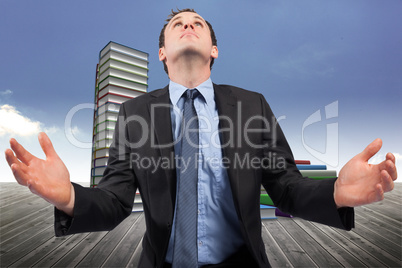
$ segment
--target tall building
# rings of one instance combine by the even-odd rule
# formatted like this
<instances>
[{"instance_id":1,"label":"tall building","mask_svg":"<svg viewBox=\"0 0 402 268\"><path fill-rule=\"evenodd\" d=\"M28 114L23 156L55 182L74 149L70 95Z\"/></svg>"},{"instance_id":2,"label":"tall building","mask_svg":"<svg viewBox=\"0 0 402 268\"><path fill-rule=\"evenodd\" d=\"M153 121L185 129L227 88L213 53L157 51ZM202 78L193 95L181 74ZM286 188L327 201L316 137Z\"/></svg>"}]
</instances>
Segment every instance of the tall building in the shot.
<instances>
[{"instance_id":1,"label":"tall building","mask_svg":"<svg viewBox=\"0 0 402 268\"><path fill-rule=\"evenodd\" d=\"M90 183L91 187L95 187L102 177L108 161L109 153L109 148L111 144L120 106L123 102L141 95L147 92L148 80L148 53L143 52L114 42L110 42L100 51L99 58L99 62L96 68L95 95L95 105L93 131L93 139L91 169L91 178Z\"/></svg>"}]
</instances>

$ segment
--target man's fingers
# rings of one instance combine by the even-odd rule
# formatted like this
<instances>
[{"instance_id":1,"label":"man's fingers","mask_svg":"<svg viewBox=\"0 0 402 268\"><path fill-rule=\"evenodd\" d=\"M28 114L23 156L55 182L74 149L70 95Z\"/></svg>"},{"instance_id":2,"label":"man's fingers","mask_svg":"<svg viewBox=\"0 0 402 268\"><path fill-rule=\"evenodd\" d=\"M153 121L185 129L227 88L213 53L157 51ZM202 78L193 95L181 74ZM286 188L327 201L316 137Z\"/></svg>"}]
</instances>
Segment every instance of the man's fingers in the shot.
<instances>
[{"instance_id":1,"label":"man's fingers","mask_svg":"<svg viewBox=\"0 0 402 268\"><path fill-rule=\"evenodd\" d=\"M384 192L388 192L392 190L393 190L394 186L394 182L392 178L387 171L383 170L381 173L381 178L382 184L384 191Z\"/></svg>"},{"instance_id":2,"label":"man's fingers","mask_svg":"<svg viewBox=\"0 0 402 268\"><path fill-rule=\"evenodd\" d=\"M19 163L19 161L11 149L6 149L5 153L5 157L7 162L10 167L14 163Z\"/></svg>"},{"instance_id":3,"label":"man's fingers","mask_svg":"<svg viewBox=\"0 0 402 268\"><path fill-rule=\"evenodd\" d=\"M18 164L16 164L15 163L11 165L11 169L15 178L20 185L28 186L30 179L31 179L27 172L28 171L26 166L22 163Z\"/></svg>"},{"instance_id":4,"label":"man's fingers","mask_svg":"<svg viewBox=\"0 0 402 268\"><path fill-rule=\"evenodd\" d=\"M394 155L391 153L387 153L386 158L386 160L390 160L395 164L396 163L396 159Z\"/></svg>"},{"instance_id":5,"label":"man's fingers","mask_svg":"<svg viewBox=\"0 0 402 268\"><path fill-rule=\"evenodd\" d=\"M394 181L396 180L398 176L397 175L397 171L395 163L389 160L387 160L386 163L386 169L392 180Z\"/></svg>"},{"instance_id":6,"label":"man's fingers","mask_svg":"<svg viewBox=\"0 0 402 268\"><path fill-rule=\"evenodd\" d=\"M387 159L389 160L384 160L384 161L378 164L379 172L386 171L389 175L391 180L396 180L397 178L397 171L395 163L391 160Z\"/></svg>"},{"instance_id":7,"label":"man's fingers","mask_svg":"<svg viewBox=\"0 0 402 268\"><path fill-rule=\"evenodd\" d=\"M27 186L32 193L40 196L39 193L38 189L37 191L38 186L36 181L35 180L31 180L27 182ZM47 201L49 200L44 199Z\"/></svg>"},{"instance_id":8,"label":"man's fingers","mask_svg":"<svg viewBox=\"0 0 402 268\"><path fill-rule=\"evenodd\" d=\"M368 145L359 155L363 161L367 161L366 162L380 150L382 146L382 140L378 138Z\"/></svg>"},{"instance_id":9,"label":"man's fingers","mask_svg":"<svg viewBox=\"0 0 402 268\"><path fill-rule=\"evenodd\" d=\"M11 149L7 149L5 153L7 161L15 178L19 184L24 185L26 186L27 184L26 180L30 178L26 175L28 170L26 165L18 160Z\"/></svg>"},{"instance_id":10,"label":"man's fingers","mask_svg":"<svg viewBox=\"0 0 402 268\"><path fill-rule=\"evenodd\" d=\"M48 136L43 132L40 132L38 136L39 142L47 158L48 157L52 157L57 156L57 153L56 153L52 144Z\"/></svg>"},{"instance_id":11,"label":"man's fingers","mask_svg":"<svg viewBox=\"0 0 402 268\"><path fill-rule=\"evenodd\" d=\"M10 140L10 144L11 148L14 152L16 157L24 163L27 164L35 157L30 153L21 145L13 138L11 139Z\"/></svg>"},{"instance_id":12,"label":"man's fingers","mask_svg":"<svg viewBox=\"0 0 402 268\"><path fill-rule=\"evenodd\" d=\"M389 153L386 155L386 159L387 167L386 165L387 170L391 177L394 181L396 180L398 176L397 173L396 164L396 160L395 156L391 153Z\"/></svg>"},{"instance_id":13,"label":"man's fingers","mask_svg":"<svg viewBox=\"0 0 402 268\"><path fill-rule=\"evenodd\" d=\"M22 162L20 162L14 154L12 150L8 149L5 151L6 159L17 182L21 185L28 186L32 178L29 174L29 169L27 165Z\"/></svg>"},{"instance_id":14,"label":"man's fingers","mask_svg":"<svg viewBox=\"0 0 402 268\"><path fill-rule=\"evenodd\" d=\"M375 194L376 192L376 197L375 202L378 201L380 201L384 199L384 190L381 184L377 184L379 185L376 185Z\"/></svg>"}]
</instances>

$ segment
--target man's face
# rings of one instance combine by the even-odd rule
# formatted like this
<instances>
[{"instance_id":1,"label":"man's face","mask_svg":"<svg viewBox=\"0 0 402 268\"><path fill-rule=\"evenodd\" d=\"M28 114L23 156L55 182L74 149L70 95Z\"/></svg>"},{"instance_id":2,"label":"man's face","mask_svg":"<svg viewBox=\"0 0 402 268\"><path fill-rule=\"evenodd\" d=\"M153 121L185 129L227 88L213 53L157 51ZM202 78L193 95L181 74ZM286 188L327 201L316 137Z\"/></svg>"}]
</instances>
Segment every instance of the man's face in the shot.
<instances>
[{"instance_id":1,"label":"man's face","mask_svg":"<svg viewBox=\"0 0 402 268\"><path fill-rule=\"evenodd\" d=\"M196 13L190 12L182 12L172 18L166 27L165 32L165 46L159 49L159 58L161 61L165 60L168 67L170 62L174 62L174 59L182 55L189 54L187 55L195 54L204 56L206 59L217 58L218 54L218 50L217 47L212 45L212 42L209 28L204 19Z\"/></svg>"}]
</instances>

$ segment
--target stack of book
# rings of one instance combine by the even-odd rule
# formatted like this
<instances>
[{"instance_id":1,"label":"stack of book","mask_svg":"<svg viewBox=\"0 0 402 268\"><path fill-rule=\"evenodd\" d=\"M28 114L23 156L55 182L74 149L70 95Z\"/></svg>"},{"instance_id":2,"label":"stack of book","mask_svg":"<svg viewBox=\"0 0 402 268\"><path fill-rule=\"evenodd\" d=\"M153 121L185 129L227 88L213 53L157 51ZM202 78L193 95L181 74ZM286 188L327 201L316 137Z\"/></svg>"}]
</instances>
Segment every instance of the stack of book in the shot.
<instances>
[{"instance_id":1,"label":"stack of book","mask_svg":"<svg viewBox=\"0 0 402 268\"><path fill-rule=\"evenodd\" d=\"M107 164L109 153L109 148L111 144L120 106L123 102L141 95L147 92L148 74L148 53L143 52L114 42L110 42L99 52L99 62L96 68L95 91L95 103L93 133L93 138L90 187L96 187L102 177Z\"/></svg>"},{"instance_id":2,"label":"stack of book","mask_svg":"<svg viewBox=\"0 0 402 268\"><path fill-rule=\"evenodd\" d=\"M301 174L305 177L306 177L319 180L324 179L337 177L337 173L336 170L328 170L326 165L311 165L310 161L306 160L296 160L296 164Z\"/></svg>"},{"instance_id":3,"label":"stack of book","mask_svg":"<svg viewBox=\"0 0 402 268\"><path fill-rule=\"evenodd\" d=\"M134 200L133 206L132 208L132 212L143 212L143 205L141 196L138 190L137 190Z\"/></svg>"},{"instance_id":4,"label":"stack of book","mask_svg":"<svg viewBox=\"0 0 402 268\"><path fill-rule=\"evenodd\" d=\"M328 170L326 165L312 165L309 160L295 160L296 165L303 177L319 180L330 178L334 178L338 176L336 170ZM262 219L272 219L277 217L275 216L292 217L292 216L279 210L280 209L276 208L272 200L263 187L261 186L260 204L261 216ZM274 217L272 212L272 211L275 211ZM270 214L267 212L270 211Z\"/></svg>"}]
</instances>

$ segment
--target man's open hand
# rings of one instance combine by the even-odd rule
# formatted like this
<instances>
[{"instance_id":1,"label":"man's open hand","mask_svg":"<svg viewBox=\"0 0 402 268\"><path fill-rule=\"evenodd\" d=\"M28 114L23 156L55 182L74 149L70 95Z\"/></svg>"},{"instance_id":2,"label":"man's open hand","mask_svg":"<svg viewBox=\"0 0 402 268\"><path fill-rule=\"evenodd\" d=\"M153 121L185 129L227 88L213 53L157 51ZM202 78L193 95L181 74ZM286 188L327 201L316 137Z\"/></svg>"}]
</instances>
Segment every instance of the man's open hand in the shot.
<instances>
[{"instance_id":1,"label":"man's open hand","mask_svg":"<svg viewBox=\"0 0 402 268\"><path fill-rule=\"evenodd\" d=\"M36 194L63 211L70 215L73 213L74 199L74 189L69 178L69 173L66 167L55 151L51 142L47 135L41 132L38 137L41 146L46 156L46 160L40 159L30 153L14 139L10 139L10 145L12 150L7 149L5 153L7 161L11 169L16 180L20 184L28 187L32 193Z\"/></svg>"},{"instance_id":2,"label":"man's open hand","mask_svg":"<svg viewBox=\"0 0 402 268\"><path fill-rule=\"evenodd\" d=\"M394 182L397 178L397 172L395 164L395 158L393 154L388 153L384 161L376 165L368 164L368 160L378 152L382 145L381 139L377 139L370 144L359 154L352 158L341 170L338 178L335 183L334 196L335 202L338 207L353 207L372 203L384 199L384 193L392 190L394 186Z\"/></svg>"}]
</instances>

